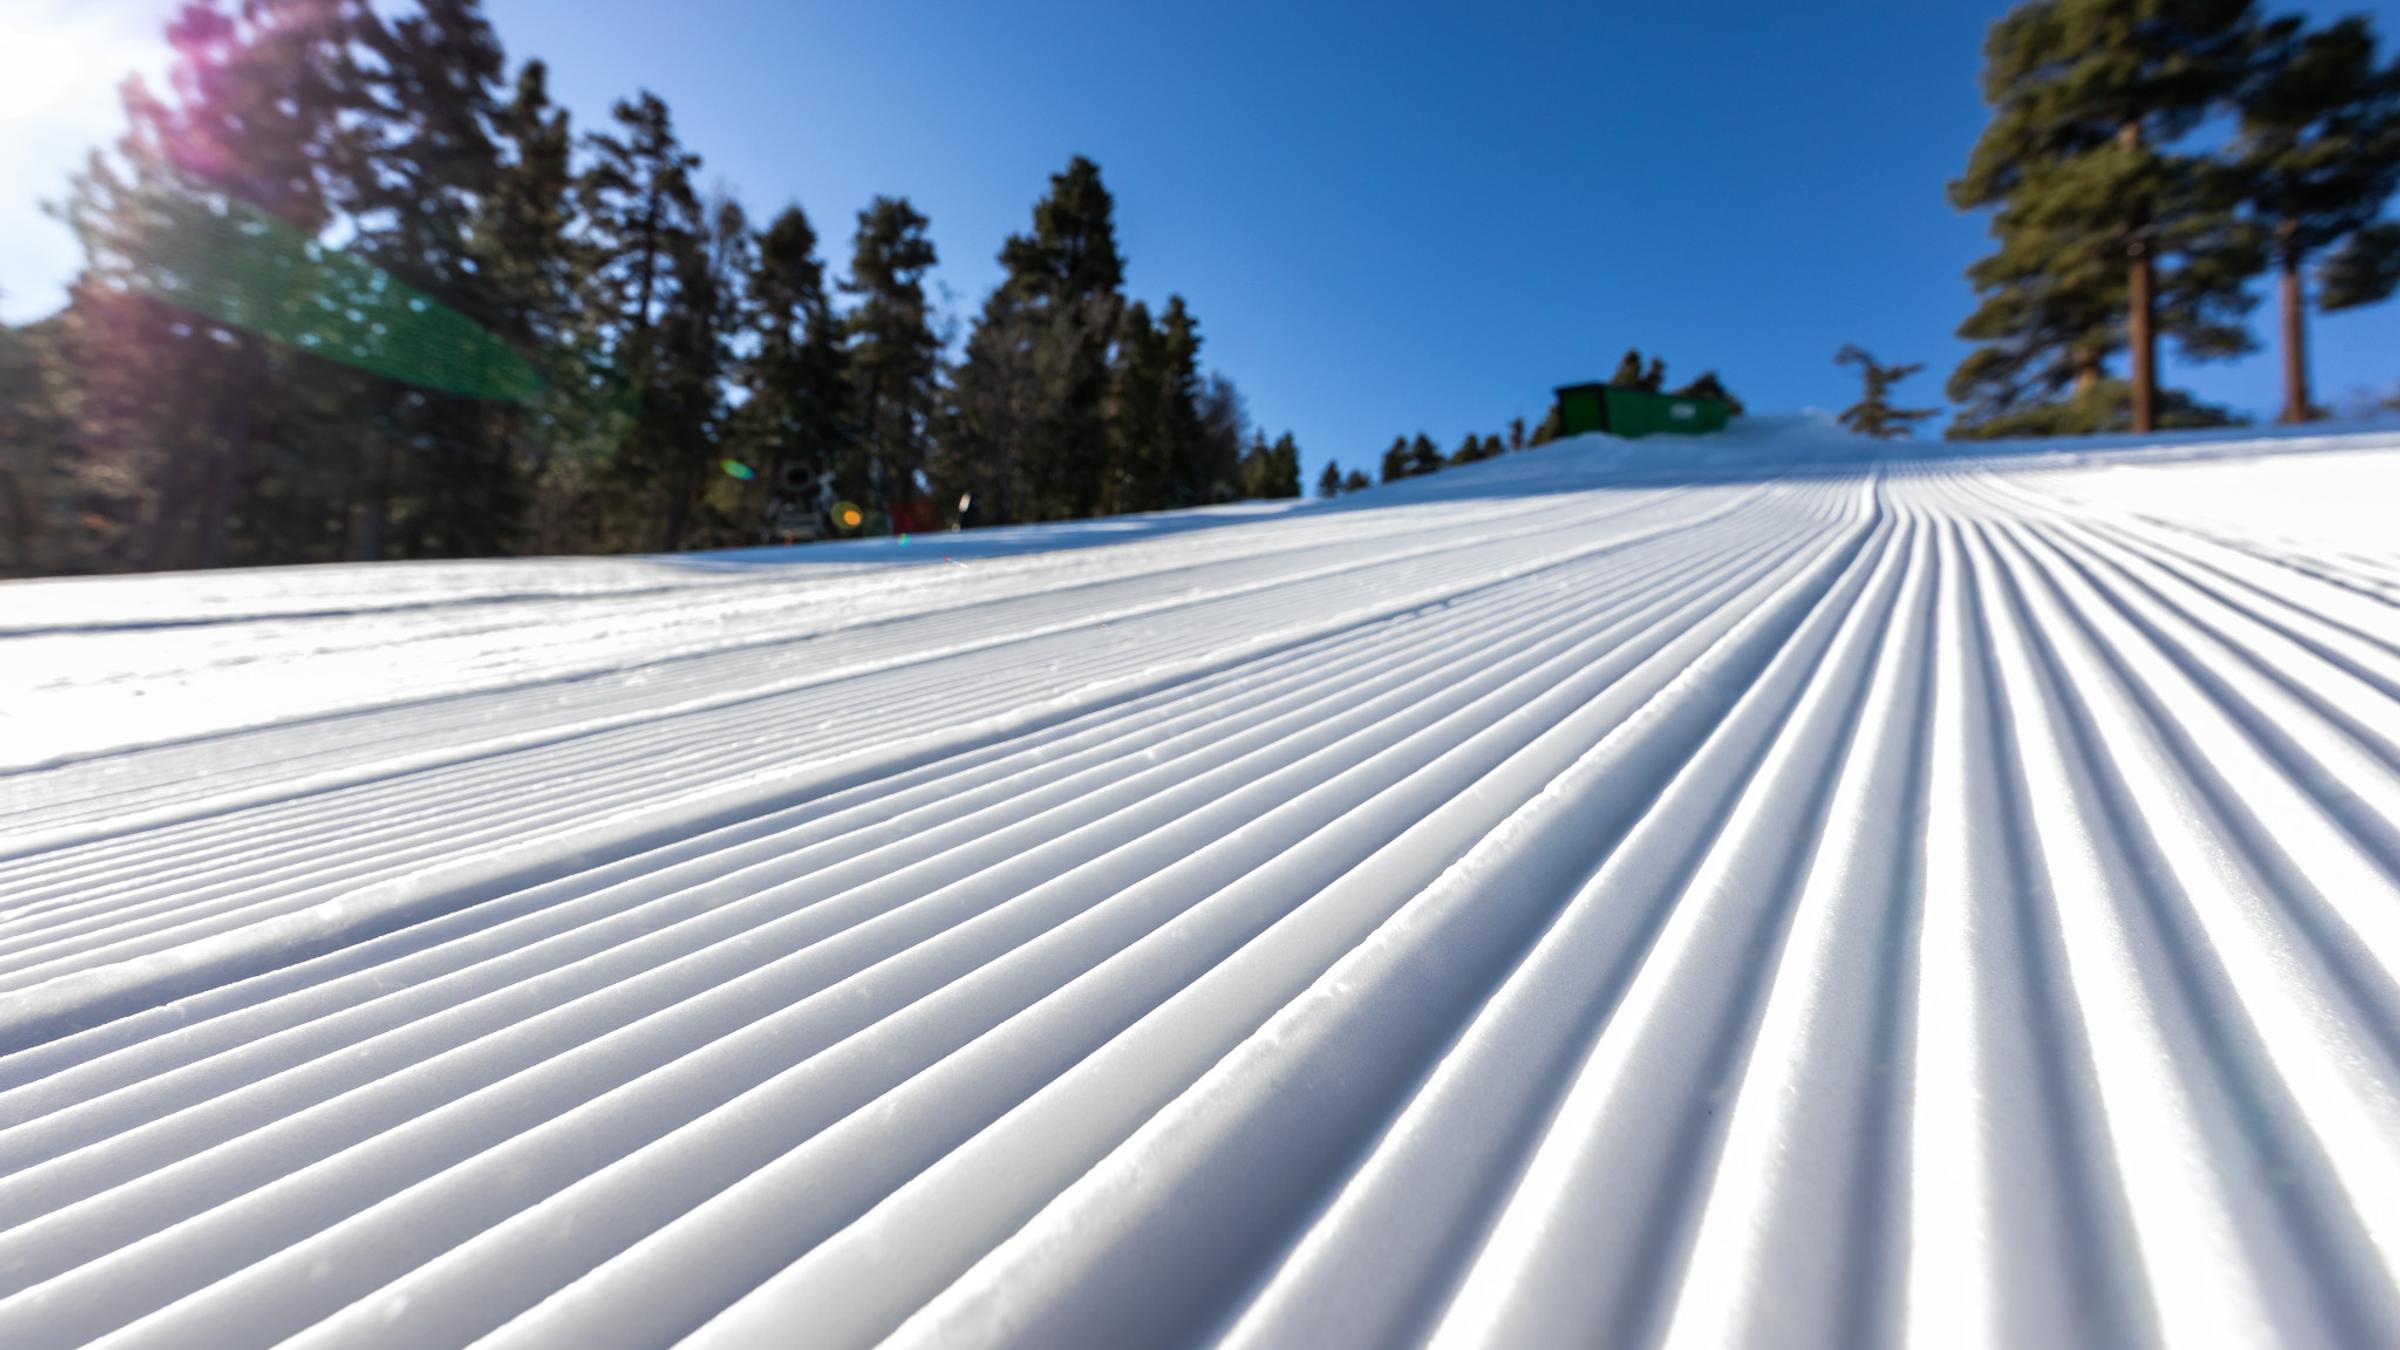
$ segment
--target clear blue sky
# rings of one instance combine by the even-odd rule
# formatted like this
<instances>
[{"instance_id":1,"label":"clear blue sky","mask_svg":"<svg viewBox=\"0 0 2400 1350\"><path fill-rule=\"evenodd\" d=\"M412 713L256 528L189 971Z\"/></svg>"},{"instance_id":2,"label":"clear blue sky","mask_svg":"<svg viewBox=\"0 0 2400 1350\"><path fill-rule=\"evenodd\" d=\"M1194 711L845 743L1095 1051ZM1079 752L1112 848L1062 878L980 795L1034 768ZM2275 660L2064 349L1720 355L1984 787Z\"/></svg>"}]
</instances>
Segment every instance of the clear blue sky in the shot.
<instances>
[{"instance_id":1,"label":"clear blue sky","mask_svg":"<svg viewBox=\"0 0 2400 1350\"><path fill-rule=\"evenodd\" d=\"M952 309L963 323L998 276L993 254L1071 154L1092 156L1116 195L1130 291L1153 302L1180 291L1201 318L1206 362L1235 378L1259 423L1298 434L1312 475L1328 454L1358 466L1400 432L1429 431L1443 444L1541 412L1553 383L1604 376L1628 344L1665 355L1675 380L1713 366L1756 410L1841 406L1856 382L1829 359L1846 340L1929 368L1902 391L1928 402L1966 348L1951 333L1973 303L1961 270L1984 249L1984 221L1952 211L1943 195L1984 120L1976 85L1981 35L2006 0L1665 0L1644 4L1175 5L897 0L858 5L747 0L486 0L512 58L546 57L556 93L590 127L615 98L647 86L668 100L684 138L759 216L797 200L843 263L856 210L877 192L904 194L930 215ZM2333 402L2400 383L2400 304L2315 322L2318 397ZM2278 400L2271 351L2237 363L2169 373L2204 396L2262 414ZM41 306L64 264L0 224L0 278L13 316ZM2320 16L2367 10L2389 43L2400 34L2400 0L2300 7ZM134 14L162 0L86 0Z\"/></svg>"}]
</instances>

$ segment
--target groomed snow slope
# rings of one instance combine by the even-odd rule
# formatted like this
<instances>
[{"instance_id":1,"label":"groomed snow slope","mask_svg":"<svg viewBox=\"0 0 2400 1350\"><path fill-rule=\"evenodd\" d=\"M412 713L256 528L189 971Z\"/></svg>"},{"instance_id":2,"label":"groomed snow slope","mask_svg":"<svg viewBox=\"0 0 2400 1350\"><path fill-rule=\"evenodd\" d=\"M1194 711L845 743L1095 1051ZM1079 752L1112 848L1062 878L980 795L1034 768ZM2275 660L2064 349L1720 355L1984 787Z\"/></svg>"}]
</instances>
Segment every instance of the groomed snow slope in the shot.
<instances>
[{"instance_id":1,"label":"groomed snow slope","mask_svg":"<svg viewBox=\"0 0 2400 1350\"><path fill-rule=\"evenodd\" d=\"M763 1344L1292 1345L2400 1344L2400 530L2400 435L2132 444L1884 461L1796 419L1695 443L1577 441L1343 499L853 545L660 559L347 567L0 585L0 1345L302 1346Z\"/></svg>"}]
</instances>

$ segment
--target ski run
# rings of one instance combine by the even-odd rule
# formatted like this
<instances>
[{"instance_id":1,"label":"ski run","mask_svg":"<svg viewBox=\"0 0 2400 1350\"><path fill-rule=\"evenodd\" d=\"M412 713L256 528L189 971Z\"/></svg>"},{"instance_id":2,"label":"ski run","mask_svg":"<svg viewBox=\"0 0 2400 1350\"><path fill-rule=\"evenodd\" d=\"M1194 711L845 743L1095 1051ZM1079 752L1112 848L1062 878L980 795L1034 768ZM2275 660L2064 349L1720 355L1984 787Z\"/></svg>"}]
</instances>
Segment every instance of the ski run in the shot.
<instances>
[{"instance_id":1,"label":"ski run","mask_svg":"<svg viewBox=\"0 0 2400 1350\"><path fill-rule=\"evenodd\" d=\"M1801 419L1752 419L1709 441L1579 439L1354 495L1045 527L652 559L367 565L0 584L0 1346L63 1346L1045 1346L2400 1345L2400 434L2238 436L1886 452Z\"/></svg>"}]
</instances>

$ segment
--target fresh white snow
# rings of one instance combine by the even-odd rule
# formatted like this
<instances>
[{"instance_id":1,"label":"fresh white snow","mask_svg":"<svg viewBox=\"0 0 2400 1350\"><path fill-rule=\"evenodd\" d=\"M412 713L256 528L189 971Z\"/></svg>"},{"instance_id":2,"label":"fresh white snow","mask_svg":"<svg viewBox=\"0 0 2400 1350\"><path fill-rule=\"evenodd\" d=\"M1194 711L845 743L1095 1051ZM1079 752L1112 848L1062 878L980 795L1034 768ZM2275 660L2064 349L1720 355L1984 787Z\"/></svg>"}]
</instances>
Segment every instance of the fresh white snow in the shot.
<instances>
[{"instance_id":1,"label":"fresh white snow","mask_svg":"<svg viewBox=\"0 0 2400 1350\"><path fill-rule=\"evenodd\" d=\"M1344 498L894 540L671 557L326 567L0 584L0 1346L869 1345L1717 1345L2400 1344L2400 433L2238 434L1989 447L1867 445L1805 418L1756 418L1706 441L1581 439Z\"/></svg>"}]
</instances>

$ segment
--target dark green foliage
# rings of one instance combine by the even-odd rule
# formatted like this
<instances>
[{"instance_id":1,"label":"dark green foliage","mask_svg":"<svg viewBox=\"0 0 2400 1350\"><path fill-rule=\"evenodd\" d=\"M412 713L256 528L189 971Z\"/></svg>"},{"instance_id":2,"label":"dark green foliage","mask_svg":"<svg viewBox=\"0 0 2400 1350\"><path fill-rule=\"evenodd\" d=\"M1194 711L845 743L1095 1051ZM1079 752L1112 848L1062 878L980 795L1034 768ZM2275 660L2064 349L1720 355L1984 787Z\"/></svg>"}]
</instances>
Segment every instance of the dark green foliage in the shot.
<instances>
[{"instance_id":1,"label":"dark green foliage","mask_svg":"<svg viewBox=\"0 0 2400 1350\"><path fill-rule=\"evenodd\" d=\"M1111 425L1108 403L1123 374L1112 370L1112 348L1119 340L1123 263L1115 242L1112 201L1093 162L1079 155L1051 179L1050 191L1034 207L1032 232L1010 237L999 253L1005 279L985 303L953 382L950 423L939 470L945 485L973 491L992 506L990 521L1080 518L1125 495L1124 483L1143 472L1118 463L1125 427ZM1168 475L1159 470L1147 482L1155 489Z\"/></svg>"},{"instance_id":2,"label":"dark green foliage","mask_svg":"<svg viewBox=\"0 0 2400 1350\"><path fill-rule=\"evenodd\" d=\"M1559 430L1559 412L1554 403L1546 412L1541 422L1537 424L1528 438L1528 448L1540 447L1558 438Z\"/></svg>"},{"instance_id":3,"label":"dark green foliage","mask_svg":"<svg viewBox=\"0 0 2400 1350\"><path fill-rule=\"evenodd\" d=\"M77 373L78 475L96 484L82 528L104 552L101 565L151 569L342 555L363 439L351 433L360 383L328 364L215 315L183 309L166 298L208 290L221 274L215 249L184 246L202 220L234 200L308 238L330 225L354 155L343 121L353 69L348 50L361 17L355 10L280 2L230 15L212 7L189 6L168 27L176 67L172 90L161 98L135 80L124 87L129 130L111 155L94 155L61 210L87 255L60 334L67 365Z\"/></svg>"},{"instance_id":4,"label":"dark green foliage","mask_svg":"<svg viewBox=\"0 0 2400 1350\"><path fill-rule=\"evenodd\" d=\"M971 332L952 380L926 286L935 259L922 214L890 197L862 212L838 308L808 218L792 207L757 234L730 196L703 203L665 102L647 92L617 105L597 134L576 138L539 61L509 68L478 0L192 0L169 25L172 66L165 94L127 84L125 137L90 163L59 208L87 255L65 311L33 329L0 332L1 568L76 570L697 546L758 538L773 490L814 500L818 479L879 517L922 529L971 496L975 523L1068 517L1299 492L1297 451L1287 435L1245 456L1246 414L1231 382L1200 369L1200 326L1180 296L1128 322L1110 198L1090 160L1072 159L1000 255L1006 276Z\"/></svg>"},{"instance_id":5,"label":"dark green foliage","mask_svg":"<svg viewBox=\"0 0 2400 1350\"><path fill-rule=\"evenodd\" d=\"M1410 448L1406 436L1399 436L1383 454L1380 466L1380 482L1389 483L1411 476Z\"/></svg>"},{"instance_id":6,"label":"dark green foliage","mask_svg":"<svg viewBox=\"0 0 2400 1350\"><path fill-rule=\"evenodd\" d=\"M60 322L53 320L20 328L0 326L0 576L36 575L73 566L81 532L74 528L75 492L71 417L60 396L61 386L54 348L63 336Z\"/></svg>"},{"instance_id":7,"label":"dark green foliage","mask_svg":"<svg viewBox=\"0 0 2400 1350\"><path fill-rule=\"evenodd\" d=\"M1991 208L1996 251L1968 271L1982 303L1958 331L1981 345L1951 377L1949 392L1977 423L2100 381L2105 361L2122 350L2131 353L2137 421L2154 398L2156 336L2169 336L2193 359L2247 351L2245 280L2259 267L2258 236L2239 216L2240 176L2207 156L2177 148L2202 118L2229 105L2251 70L2258 37L2248 0L2031 0L1992 25L1985 46L1984 92L1993 113L1950 197L1962 209Z\"/></svg>"},{"instance_id":8,"label":"dark green foliage","mask_svg":"<svg viewBox=\"0 0 2400 1350\"><path fill-rule=\"evenodd\" d=\"M1343 489L1343 478L1338 463L1329 460L1318 482L1318 495L1323 498L1331 498L1339 495Z\"/></svg>"},{"instance_id":9,"label":"dark green foliage","mask_svg":"<svg viewBox=\"0 0 2400 1350\"><path fill-rule=\"evenodd\" d=\"M1520 451L1527 448L1527 431L1524 419L1520 416L1510 418L1508 448L1512 451Z\"/></svg>"},{"instance_id":10,"label":"dark green foliage","mask_svg":"<svg viewBox=\"0 0 2400 1350\"><path fill-rule=\"evenodd\" d=\"M1679 389L1669 392L1676 397L1708 399L1725 403L1733 416L1741 416L1745 411L1743 403L1727 389L1714 371L1704 371L1701 375Z\"/></svg>"},{"instance_id":11,"label":"dark green foliage","mask_svg":"<svg viewBox=\"0 0 2400 1350\"><path fill-rule=\"evenodd\" d=\"M1470 432L1464 438L1458 449L1452 453L1449 462L1453 464L1467 464L1496 457L1506 452L1498 436L1479 437Z\"/></svg>"},{"instance_id":12,"label":"dark green foliage","mask_svg":"<svg viewBox=\"0 0 2400 1350\"><path fill-rule=\"evenodd\" d=\"M850 271L840 288L855 298L845 322L854 447L836 466L836 488L845 498L887 513L893 505L920 496L919 474L926 469L939 394L937 382L939 348L924 287L924 277L938 259L926 232L929 221L903 198L879 197L860 213Z\"/></svg>"},{"instance_id":13,"label":"dark green foliage","mask_svg":"<svg viewBox=\"0 0 2400 1350\"><path fill-rule=\"evenodd\" d=\"M1644 377L1642 357L1638 349L1629 349L1624 356L1608 382L1611 387L1626 388L1641 388Z\"/></svg>"},{"instance_id":14,"label":"dark green foliage","mask_svg":"<svg viewBox=\"0 0 2400 1350\"><path fill-rule=\"evenodd\" d=\"M1247 420L1241 396L1226 376L1212 372L1202 385L1198 401L1199 433L1197 461L1191 466L1191 481L1205 486L1201 500L1212 503L1234 500L1239 493L1239 462L1242 454Z\"/></svg>"},{"instance_id":15,"label":"dark green foliage","mask_svg":"<svg viewBox=\"0 0 2400 1350\"><path fill-rule=\"evenodd\" d=\"M1445 459L1433 440L1420 432L1409 444L1408 470L1412 477L1438 472L1445 465Z\"/></svg>"},{"instance_id":16,"label":"dark green foliage","mask_svg":"<svg viewBox=\"0 0 2400 1350\"><path fill-rule=\"evenodd\" d=\"M1287 431L1269 445L1261 432L1254 440L1242 463L1243 495L1251 499L1295 498L1301 495L1299 452L1291 435Z\"/></svg>"},{"instance_id":17,"label":"dark green foliage","mask_svg":"<svg viewBox=\"0 0 2400 1350\"><path fill-rule=\"evenodd\" d=\"M2311 414L2304 349L2306 268L2317 259L2317 307L2331 311L2384 300L2400 281L2400 226L2380 218L2400 179L2400 64L2378 68L2372 31L2366 19L2353 17L2311 33L2297 17L2279 20L2267 30L2264 69L2242 97L2236 168L2267 231L2278 275L2285 362L2284 421L2303 421Z\"/></svg>"},{"instance_id":18,"label":"dark green foliage","mask_svg":"<svg viewBox=\"0 0 2400 1350\"><path fill-rule=\"evenodd\" d=\"M799 206L786 206L758 239L754 264L744 282L738 322L748 349L735 368L735 381L746 397L729 419L727 451L737 460L757 467L760 476L744 489L720 488L754 524L761 524L769 502L789 480L813 486L820 475L835 472L849 456L848 401L841 322L833 312L815 231Z\"/></svg>"},{"instance_id":19,"label":"dark green foliage","mask_svg":"<svg viewBox=\"0 0 2400 1350\"><path fill-rule=\"evenodd\" d=\"M2131 388L2125 381L2105 377L2084 390L2051 401L2021 403L1997 415L1958 418L1944 431L1945 438L1957 440L1987 440L2123 433L2133 430ZM2222 407L2201 403L2182 390L2160 390L2156 429L2195 429L2241 425L2246 420Z\"/></svg>"},{"instance_id":20,"label":"dark green foliage","mask_svg":"<svg viewBox=\"0 0 2400 1350\"><path fill-rule=\"evenodd\" d=\"M1373 485L1363 471L1353 469L1342 479L1342 490L1346 493L1356 492L1368 489Z\"/></svg>"},{"instance_id":21,"label":"dark green foliage","mask_svg":"<svg viewBox=\"0 0 2400 1350\"><path fill-rule=\"evenodd\" d=\"M1861 399L1839 414L1841 424L1860 435L1880 439L1912 436L1915 423L1936 415L1937 409L1908 409L1893 407L1889 397L1892 386L1923 369L1922 364L1882 365L1856 344L1845 345L1834 358L1836 364L1857 364L1864 385Z\"/></svg>"}]
</instances>

